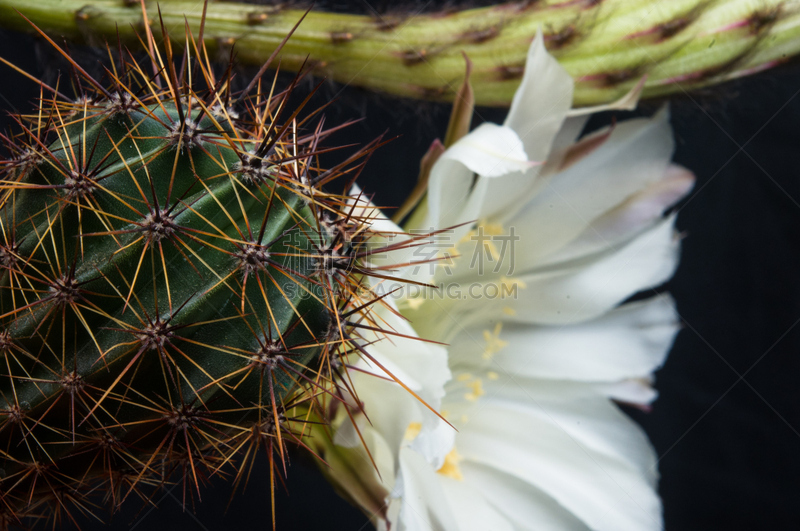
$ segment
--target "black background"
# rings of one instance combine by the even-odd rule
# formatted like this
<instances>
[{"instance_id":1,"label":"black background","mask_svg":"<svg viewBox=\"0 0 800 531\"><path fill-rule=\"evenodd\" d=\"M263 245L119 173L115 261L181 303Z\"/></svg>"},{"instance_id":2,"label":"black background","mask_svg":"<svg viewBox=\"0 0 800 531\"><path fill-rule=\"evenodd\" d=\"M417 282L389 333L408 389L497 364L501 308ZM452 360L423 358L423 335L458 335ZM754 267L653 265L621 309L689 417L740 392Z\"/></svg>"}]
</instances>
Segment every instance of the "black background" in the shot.
<instances>
[{"instance_id":1,"label":"black background","mask_svg":"<svg viewBox=\"0 0 800 531\"><path fill-rule=\"evenodd\" d=\"M664 368L657 375L657 387L661 394L651 413L630 412L646 429L659 455L666 530L753 529L800 529L800 314L800 96L800 65L787 65L781 69L712 89L670 99L676 142L675 161L695 171L698 185L679 208L678 228L685 234L681 266L666 287L675 296L684 326ZM321 96L340 98L327 114L329 125L353 118L365 119L334 139L341 143L365 143L383 132L399 137L373 157L360 183L381 205L397 205L413 186L420 157L433 139L444 134L449 107L383 97L328 84ZM245 492L237 494L226 512L230 489L221 481L202 491L202 501L183 511L180 488L163 495L156 510L130 505L107 526L81 519L83 529L195 529L222 530L271 528L268 470L262 461ZM365 517L337 497L311 464L293 458L286 491L277 489L277 527L281 530L339 529L349 531L370 528ZM51 50L31 37L3 31L0 35L0 54L34 74L52 80L58 75ZM0 105L5 110L30 110L39 89L5 67L0 67ZM478 109L476 120L502 121L505 111ZM365 13L362 2L341 3L335 7ZM661 103L643 103L640 113L651 114ZM92 51L77 50L78 56L94 62ZM609 115L592 120L592 127L608 121ZM11 122L3 115L0 124L4 130ZM631 115L617 112L618 120Z\"/></svg>"}]
</instances>

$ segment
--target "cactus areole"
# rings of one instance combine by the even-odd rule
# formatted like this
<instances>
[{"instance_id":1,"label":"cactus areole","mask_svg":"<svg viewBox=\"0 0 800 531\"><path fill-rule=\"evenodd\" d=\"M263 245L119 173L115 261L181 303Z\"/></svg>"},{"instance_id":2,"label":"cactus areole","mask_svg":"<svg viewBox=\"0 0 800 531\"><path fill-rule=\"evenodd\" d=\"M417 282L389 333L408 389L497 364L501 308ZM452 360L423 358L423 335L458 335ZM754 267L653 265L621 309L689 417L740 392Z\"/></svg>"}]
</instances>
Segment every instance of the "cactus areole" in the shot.
<instances>
[{"instance_id":1,"label":"cactus areole","mask_svg":"<svg viewBox=\"0 0 800 531\"><path fill-rule=\"evenodd\" d=\"M380 302L361 285L370 273L362 246L368 236L368 221L354 217L351 198L325 191L336 176L350 183L373 146L367 146L340 165L325 171L318 166L319 142L331 132L286 107L289 92L253 82L249 95L232 92L229 73L217 80L206 62L173 61L169 48L143 68L129 54L109 71L107 87L95 80L70 59L81 94L68 98L44 84L38 110L32 115L18 117L19 132L2 136L10 156L2 161L0 191L0 485L4 521L19 522L27 516L57 515L81 504L86 493L101 493L115 507L133 492L145 499L142 488L182 480L195 484L235 463L241 450L263 445L283 458L283 439L299 439L285 424L290 408L305 399L314 407L315 395L334 394L337 368L355 335L353 321L368 321L369 304ZM188 80L205 79L205 90L196 90Z\"/></svg>"}]
</instances>

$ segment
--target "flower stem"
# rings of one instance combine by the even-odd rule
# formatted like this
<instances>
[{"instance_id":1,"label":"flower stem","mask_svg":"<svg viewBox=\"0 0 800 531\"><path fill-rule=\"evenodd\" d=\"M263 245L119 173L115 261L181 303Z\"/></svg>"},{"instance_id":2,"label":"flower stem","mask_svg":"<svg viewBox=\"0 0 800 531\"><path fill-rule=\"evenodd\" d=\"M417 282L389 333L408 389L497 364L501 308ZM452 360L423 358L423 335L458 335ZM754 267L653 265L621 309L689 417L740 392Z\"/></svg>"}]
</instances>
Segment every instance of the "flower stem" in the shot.
<instances>
[{"instance_id":1,"label":"flower stem","mask_svg":"<svg viewBox=\"0 0 800 531\"><path fill-rule=\"evenodd\" d=\"M284 69L299 69L307 59L313 73L341 82L407 97L451 101L459 88L464 73L463 51L474 64L472 79L477 105L509 105L521 77L528 45L538 29L543 30L549 48L576 81L575 105L589 105L612 101L627 92L642 76L647 75L644 98L682 92L753 73L786 61L800 51L800 0L671 0L665 3L648 0L527 0L481 8L430 14L360 15L310 12L283 50L281 64ZM135 40L134 28L142 29L142 12L139 0L0 0L0 26L21 30L31 29L16 9L47 32L90 43L103 39L116 40L117 30L124 41ZM298 9L210 0L204 34L207 47L225 58L233 45L241 62L263 63L304 13ZM144 1L149 17L156 23L159 11L166 27L180 43L186 22L197 35L202 11L197 0Z\"/></svg>"}]
</instances>

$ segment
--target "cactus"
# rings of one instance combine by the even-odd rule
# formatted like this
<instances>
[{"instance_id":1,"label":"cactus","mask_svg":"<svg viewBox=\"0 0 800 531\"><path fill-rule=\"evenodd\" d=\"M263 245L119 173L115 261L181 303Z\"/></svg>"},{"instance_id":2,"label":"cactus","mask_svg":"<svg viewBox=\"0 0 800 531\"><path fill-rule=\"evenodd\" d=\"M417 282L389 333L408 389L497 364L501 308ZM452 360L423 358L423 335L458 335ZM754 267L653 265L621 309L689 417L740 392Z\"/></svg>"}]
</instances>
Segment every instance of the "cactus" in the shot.
<instances>
[{"instance_id":1,"label":"cactus","mask_svg":"<svg viewBox=\"0 0 800 531\"><path fill-rule=\"evenodd\" d=\"M304 103L290 112L286 102L297 82L282 92L256 78L243 93L232 92L230 72L216 77L202 49L187 32L185 55L174 59L171 46L158 51L148 25L145 29L151 64L140 64L121 51L105 85L93 78L48 38L72 65L77 99L43 83L37 110L32 115L16 117L19 132L1 136L11 157L0 161L0 528L38 518L63 518L101 502L115 509L130 495L149 500L148 488L180 480L192 496L209 476L231 472L239 483L256 448L267 447L272 475L286 469L286 441L301 442L304 411L325 420L319 395L344 396L334 377L360 327L379 328L369 317L370 306L378 301L363 284L373 273L366 264L369 221L353 215L352 198L327 191L334 179L346 175L345 191L379 141L373 142L330 170L319 168L320 142L340 127L309 126L317 111L300 118Z\"/></svg>"},{"instance_id":2,"label":"cactus","mask_svg":"<svg viewBox=\"0 0 800 531\"><path fill-rule=\"evenodd\" d=\"M297 69L310 57L313 72L340 82L407 97L453 101L463 74L462 53L466 53L474 64L472 80L477 105L508 105L521 79L527 47L539 28L544 32L549 50L575 79L574 104L589 105L610 102L624 95L646 74L644 98L679 93L763 70L789 60L800 51L800 0L672 0L663 3L646 0L531 0L502 3L491 7L434 13L395 13L355 15L311 11L282 52L282 68ZM195 1L51 0L0 0L0 24L10 29L28 28L16 9L47 30L92 44L102 38L134 40L134 29L143 26L142 5L155 14L157 4L167 27L182 27L186 22L197 34L202 16ZM285 35L305 13L280 4L267 6L212 0L206 5L205 45L223 55L235 44L240 61L260 64L282 43Z\"/></svg>"}]
</instances>

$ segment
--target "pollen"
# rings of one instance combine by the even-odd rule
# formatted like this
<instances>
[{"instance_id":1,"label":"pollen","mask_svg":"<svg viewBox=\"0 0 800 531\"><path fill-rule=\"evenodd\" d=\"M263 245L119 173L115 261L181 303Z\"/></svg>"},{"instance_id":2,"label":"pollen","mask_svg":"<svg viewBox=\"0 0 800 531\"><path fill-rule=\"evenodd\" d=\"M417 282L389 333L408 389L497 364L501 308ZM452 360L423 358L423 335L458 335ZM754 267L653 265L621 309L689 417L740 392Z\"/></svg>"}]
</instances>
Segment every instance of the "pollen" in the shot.
<instances>
[{"instance_id":1,"label":"pollen","mask_svg":"<svg viewBox=\"0 0 800 531\"><path fill-rule=\"evenodd\" d=\"M499 338L502 327L502 323L498 322L492 331L488 330L483 330L483 335L486 345L482 356L484 360L489 360L498 352L507 346L508 342L504 341Z\"/></svg>"},{"instance_id":2,"label":"pollen","mask_svg":"<svg viewBox=\"0 0 800 531\"><path fill-rule=\"evenodd\" d=\"M417 422L411 422L408 426L404 435L404 439L409 442L414 440L418 436L421 431L422 427L421 423Z\"/></svg>"},{"instance_id":3,"label":"pollen","mask_svg":"<svg viewBox=\"0 0 800 531\"><path fill-rule=\"evenodd\" d=\"M465 393L464 398L469 401L474 402L478 400L482 396L486 393L483 388L482 381L480 378L476 378L466 386L470 389L470 393Z\"/></svg>"},{"instance_id":4,"label":"pollen","mask_svg":"<svg viewBox=\"0 0 800 531\"><path fill-rule=\"evenodd\" d=\"M464 459L457 451L455 447L445 456L445 459L443 465L437 472L438 473L459 481L463 481L463 475L459 467L459 463Z\"/></svg>"},{"instance_id":5,"label":"pollen","mask_svg":"<svg viewBox=\"0 0 800 531\"><path fill-rule=\"evenodd\" d=\"M500 278L500 283L503 289L502 289L501 293L514 295L518 289L526 289L527 285L524 281L514 278L504 276Z\"/></svg>"},{"instance_id":6,"label":"pollen","mask_svg":"<svg viewBox=\"0 0 800 531\"><path fill-rule=\"evenodd\" d=\"M484 231L486 235L495 236L503 235L506 232L502 224L496 223L492 223L490 224L483 224Z\"/></svg>"}]
</instances>

